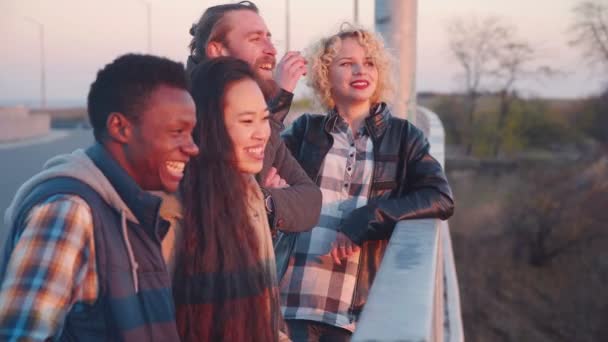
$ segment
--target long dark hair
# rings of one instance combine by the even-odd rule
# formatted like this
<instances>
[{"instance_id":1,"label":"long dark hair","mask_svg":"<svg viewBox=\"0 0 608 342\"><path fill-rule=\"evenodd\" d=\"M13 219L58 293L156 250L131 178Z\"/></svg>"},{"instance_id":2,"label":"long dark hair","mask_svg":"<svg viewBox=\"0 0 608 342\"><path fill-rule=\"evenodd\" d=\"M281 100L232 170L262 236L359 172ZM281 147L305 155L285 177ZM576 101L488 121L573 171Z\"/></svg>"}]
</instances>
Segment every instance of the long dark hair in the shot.
<instances>
[{"instance_id":1,"label":"long dark hair","mask_svg":"<svg viewBox=\"0 0 608 342\"><path fill-rule=\"evenodd\" d=\"M194 142L201 148L198 156L190 161L186 169L181 191L184 205L184 238L174 280L174 296L176 300L178 328L183 341L213 340L252 341L270 341L275 339L279 328L271 310L267 310L269 301L254 295L235 298L235 294L246 292L253 294L264 292L264 286L269 283L269 272L254 272L254 276L245 279L233 276L255 267L260 260L259 241L247 214L248 185L246 180L236 167L233 145L226 129L223 111L225 94L230 85L245 79L255 80L255 76L245 62L229 57L222 57L203 62L192 72L192 93L197 109L197 124L193 133Z\"/></svg>"}]
</instances>

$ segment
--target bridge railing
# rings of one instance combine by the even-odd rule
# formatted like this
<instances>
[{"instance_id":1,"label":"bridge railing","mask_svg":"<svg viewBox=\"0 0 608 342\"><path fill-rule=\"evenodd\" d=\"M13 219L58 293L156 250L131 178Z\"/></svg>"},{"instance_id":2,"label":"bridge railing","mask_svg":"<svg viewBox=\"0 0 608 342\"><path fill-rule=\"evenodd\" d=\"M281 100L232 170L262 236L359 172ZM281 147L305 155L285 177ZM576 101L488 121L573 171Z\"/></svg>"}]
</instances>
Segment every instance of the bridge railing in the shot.
<instances>
[{"instance_id":1,"label":"bridge railing","mask_svg":"<svg viewBox=\"0 0 608 342\"><path fill-rule=\"evenodd\" d=\"M442 341L456 342L464 340L460 307L459 290L448 223L437 219L400 221L392 235L379 270L371 289L370 295L362 313L352 341ZM431 144L431 153L443 166L445 146L444 131L440 121L436 114L424 108L418 108L416 124L422 128Z\"/></svg>"}]
</instances>

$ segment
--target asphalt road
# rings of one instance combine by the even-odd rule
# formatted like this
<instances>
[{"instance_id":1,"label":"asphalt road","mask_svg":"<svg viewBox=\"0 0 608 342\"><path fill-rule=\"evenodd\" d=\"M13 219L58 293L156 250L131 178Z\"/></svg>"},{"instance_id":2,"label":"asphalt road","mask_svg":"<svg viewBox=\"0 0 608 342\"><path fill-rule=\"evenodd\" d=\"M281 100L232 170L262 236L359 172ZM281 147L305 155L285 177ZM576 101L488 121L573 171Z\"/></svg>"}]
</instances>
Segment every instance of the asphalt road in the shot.
<instances>
[{"instance_id":1,"label":"asphalt road","mask_svg":"<svg viewBox=\"0 0 608 342\"><path fill-rule=\"evenodd\" d=\"M55 131L49 136L33 140L11 144L0 144L0 185L0 216L1 226L4 227L4 213L18 188L25 181L40 170L45 162L52 157L58 154L69 153L78 148L85 148L93 143L93 135L91 130L74 129L65 131Z\"/></svg>"}]
</instances>

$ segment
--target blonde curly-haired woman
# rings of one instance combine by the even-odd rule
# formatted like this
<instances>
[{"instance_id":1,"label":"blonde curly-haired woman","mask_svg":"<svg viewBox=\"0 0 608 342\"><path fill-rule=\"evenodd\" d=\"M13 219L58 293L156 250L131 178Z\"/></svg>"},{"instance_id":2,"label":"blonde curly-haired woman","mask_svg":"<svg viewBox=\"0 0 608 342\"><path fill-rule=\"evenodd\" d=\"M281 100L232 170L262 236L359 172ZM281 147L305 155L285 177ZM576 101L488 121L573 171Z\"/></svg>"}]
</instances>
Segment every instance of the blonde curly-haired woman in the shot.
<instances>
[{"instance_id":1,"label":"blonde curly-haired woman","mask_svg":"<svg viewBox=\"0 0 608 342\"><path fill-rule=\"evenodd\" d=\"M291 152L321 189L323 196L321 218L311 232L299 233L284 276L280 283L282 308L293 341L349 341L388 242L397 221L407 219L436 217L446 220L453 212L452 193L441 166L429 153L429 144L421 131L406 120L392 117L388 103L393 88L390 77L392 71L391 58L379 37L370 31L356 28L348 28L321 40L309 49L308 62L310 66L308 80L317 98L326 110L324 115L305 114L297 119L283 137Z\"/></svg>"}]
</instances>

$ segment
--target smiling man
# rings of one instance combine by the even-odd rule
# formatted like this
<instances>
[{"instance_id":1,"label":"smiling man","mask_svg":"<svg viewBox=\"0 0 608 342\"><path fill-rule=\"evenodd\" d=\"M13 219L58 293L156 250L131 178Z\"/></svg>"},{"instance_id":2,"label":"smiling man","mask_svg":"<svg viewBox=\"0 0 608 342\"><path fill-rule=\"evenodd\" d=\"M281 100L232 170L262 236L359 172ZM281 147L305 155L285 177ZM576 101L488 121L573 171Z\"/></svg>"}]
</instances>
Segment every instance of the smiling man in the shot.
<instances>
[{"instance_id":1,"label":"smiling man","mask_svg":"<svg viewBox=\"0 0 608 342\"><path fill-rule=\"evenodd\" d=\"M88 111L96 142L91 148L52 158L42 171L20 187L5 217L9 229L0 258L0 340L153 341L178 341L170 283L159 242L167 232L168 223L159 217L160 198L150 194L150 190L176 191L183 176L184 165L199 152L190 135L196 122L195 111L183 65L166 59L147 55L124 55L100 70L89 91Z\"/></svg>"},{"instance_id":2,"label":"smiling man","mask_svg":"<svg viewBox=\"0 0 608 342\"><path fill-rule=\"evenodd\" d=\"M279 135L283 127L282 123L290 108L296 83L306 72L306 62L299 52L293 51L287 52L277 65L276 50L271 41L271 35L255 4L249 1L242 1L238 3L225 4L209 7L190 31L193 36L190 46L191 54L188 59L188 71L205 60L222 56L231 56L247 62L257 76L268 105L271 116L271 135L264 152L264 165L257 177L264 193L266 206L271 228L276 228L285 232L309 231L317 222L320 214L321 194L319 189L310 179L286 147Z\"/></svg>"}]
</instances>

